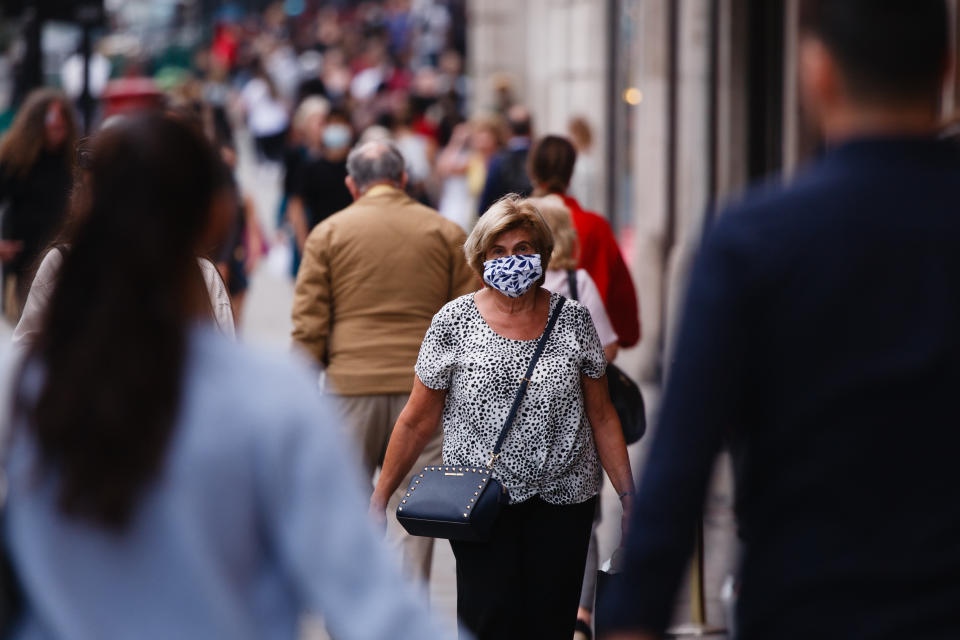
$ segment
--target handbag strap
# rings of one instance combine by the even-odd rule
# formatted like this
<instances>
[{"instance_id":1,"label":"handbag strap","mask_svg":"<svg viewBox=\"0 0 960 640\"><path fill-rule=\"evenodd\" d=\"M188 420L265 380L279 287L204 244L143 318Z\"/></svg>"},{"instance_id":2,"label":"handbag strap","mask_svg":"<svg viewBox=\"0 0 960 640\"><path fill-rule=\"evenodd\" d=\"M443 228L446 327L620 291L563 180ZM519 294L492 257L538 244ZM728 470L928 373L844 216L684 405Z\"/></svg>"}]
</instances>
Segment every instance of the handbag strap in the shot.
<instances>
[{"instance_id":1,"label":"handbag strap","mask_svg":"<svg viewBox=\"0 0 960 640\"><path fill-rule=\"evenodd\" d=\"M576 276L576 270L567 270L567 278L569 293L571 299L577 301L579 300L577 281Z\"/></svg>"},{"instance_id":2,"label":"handbag strap","mask_svg":"<svg viewBox=\"0 0 960 640\"><path fill-rule=\"evenodd\" d=\"M535 367L546 345L548 339L557 321L566 299L561 296L549 318L545 329L539 340L524 377L523 377L511 408L499 435L487 467L492 469L495 461L499 456L507 434L515 418L522 400L530 381Z\"/></svg>"}]
</instances>

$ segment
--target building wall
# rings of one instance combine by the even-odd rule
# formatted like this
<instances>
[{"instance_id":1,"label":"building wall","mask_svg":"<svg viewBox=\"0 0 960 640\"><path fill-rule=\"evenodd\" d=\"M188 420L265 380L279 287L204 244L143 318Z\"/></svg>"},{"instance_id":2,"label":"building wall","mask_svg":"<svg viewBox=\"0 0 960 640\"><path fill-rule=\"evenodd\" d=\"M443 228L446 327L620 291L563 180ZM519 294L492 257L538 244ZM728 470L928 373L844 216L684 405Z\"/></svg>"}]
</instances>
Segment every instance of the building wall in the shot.
<instances>
[{"instance_id":1,"label":"building wall","mask_svg":"<svg viewBox=\"0 0 960 640\"><path fill-rule=\"evenodd\" d=\"M591 152L600 169L598 177L602 185L606 180L606 129L608 56L607 51L607 0L473 0L468 6L468 63L473 80L473 111L491 109L495 102L492 79L497 74L505 74L512 78L517 99L529 106L534 116L534 127L537 135L553 133L566 134L568 121L575 116L585 116L594 132L594 148Z\"/></svg>"}]
</instances>

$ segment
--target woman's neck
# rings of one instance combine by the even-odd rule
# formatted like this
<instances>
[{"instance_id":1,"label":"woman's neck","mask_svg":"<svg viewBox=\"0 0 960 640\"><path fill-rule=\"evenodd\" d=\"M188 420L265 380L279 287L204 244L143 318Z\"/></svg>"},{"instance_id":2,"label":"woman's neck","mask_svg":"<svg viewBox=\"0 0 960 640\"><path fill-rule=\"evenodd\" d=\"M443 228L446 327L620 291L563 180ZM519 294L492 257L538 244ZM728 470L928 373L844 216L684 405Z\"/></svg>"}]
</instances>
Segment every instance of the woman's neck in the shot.
<instances>
[{"instance_id":1,"label":"woman's neck","mask_svg":"<svg viewBox=\"0 0 960 640\"><path fill-rule=\"evenodd\" d=\"M488 287L489 295L492 296L492 301L498 312L508 315L531 312L536 308L538 299L539 287L533 287L518 298L512 298L504 295Z\"/></svg>"}]
</instances>

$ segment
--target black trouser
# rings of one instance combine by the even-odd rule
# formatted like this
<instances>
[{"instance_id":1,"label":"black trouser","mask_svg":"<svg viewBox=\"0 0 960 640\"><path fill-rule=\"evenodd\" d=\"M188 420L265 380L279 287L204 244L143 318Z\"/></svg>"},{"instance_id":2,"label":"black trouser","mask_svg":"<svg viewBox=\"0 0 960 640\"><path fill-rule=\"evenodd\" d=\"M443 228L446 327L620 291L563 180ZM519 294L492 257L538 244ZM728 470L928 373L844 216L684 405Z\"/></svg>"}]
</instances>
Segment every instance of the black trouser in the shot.
<instances>
[{"instance_id":1,"label":"black trouser","mask_svg":"<svg viewBox=\"0 0 960 640\"><path fill-rule=\"evenodd\" d=\"M480 640L569 640L573 636L587 550L597 497L575 505L553 505L535 497L522 503L504 507L495 523L490 540L484 543L451 541L457 564L458 616L462 624Z\"/></svg>"}]
</instances>

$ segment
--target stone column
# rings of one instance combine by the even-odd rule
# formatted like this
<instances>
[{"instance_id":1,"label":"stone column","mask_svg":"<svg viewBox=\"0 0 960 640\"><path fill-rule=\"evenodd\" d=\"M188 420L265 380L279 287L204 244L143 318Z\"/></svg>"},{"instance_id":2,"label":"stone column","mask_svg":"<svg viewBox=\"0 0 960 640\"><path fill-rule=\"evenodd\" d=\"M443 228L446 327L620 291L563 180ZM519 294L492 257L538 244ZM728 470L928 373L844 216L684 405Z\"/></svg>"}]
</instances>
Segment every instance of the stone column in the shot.
<instances>
[{"instance_id":1,"label":"stone column","mask_svg":"<svg viewBox=\"0 0 960 640\"><path fill-rule=\"evenodd\" d=\"M526 2L515 0L471 0L468 6L468 35L467 40L468 56L468 72L472 86L471 109L476 112L490 107L495 100L491 79L494 74L503 73L511 77L520 100L526 100L525 90L527 85L526 34L528 6Z\"/></svg>"},{"instance_id":2,"label":"stone column","mask_svg":"<svg viewBox=\"0 0 960 640\"><path fill-rule=\"evenodd\" d=\"M575 116L585 116L594 132L593 154L599 166L601 185L606 180L607 82L607 2L603 0L473 0L469 6L469 65L474 91L471 109L477 111L489 107L493 100L491 79L494 74L507 73L513 78L518 100L527 104L533 112L535 135L566 134L568 121Z\"/></svg>"}]
</instances>

